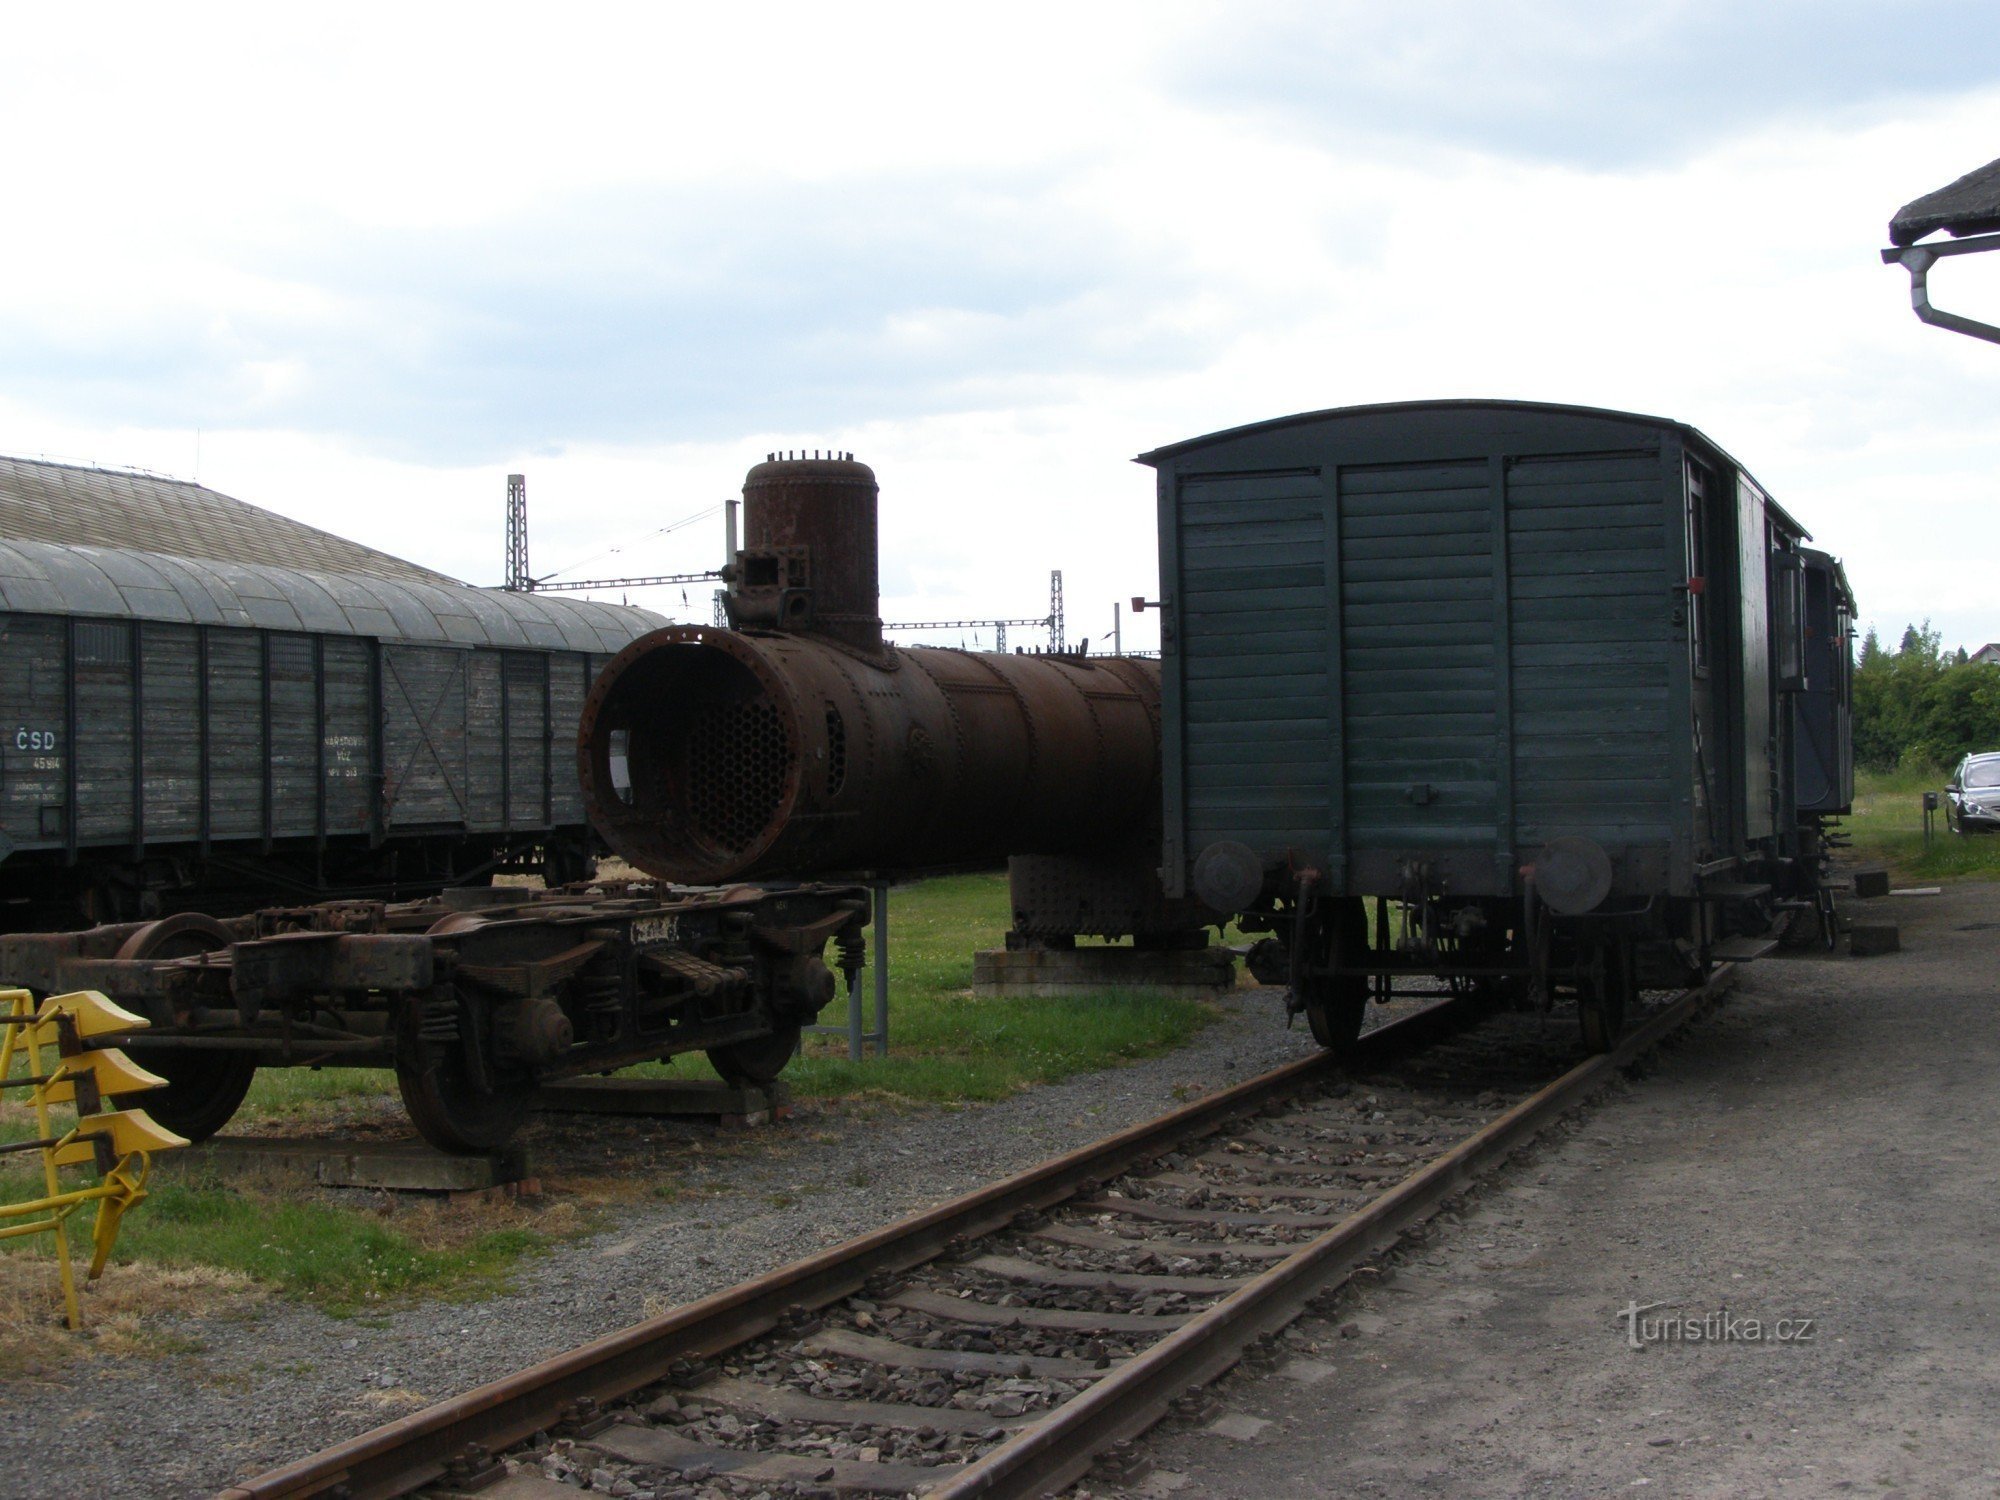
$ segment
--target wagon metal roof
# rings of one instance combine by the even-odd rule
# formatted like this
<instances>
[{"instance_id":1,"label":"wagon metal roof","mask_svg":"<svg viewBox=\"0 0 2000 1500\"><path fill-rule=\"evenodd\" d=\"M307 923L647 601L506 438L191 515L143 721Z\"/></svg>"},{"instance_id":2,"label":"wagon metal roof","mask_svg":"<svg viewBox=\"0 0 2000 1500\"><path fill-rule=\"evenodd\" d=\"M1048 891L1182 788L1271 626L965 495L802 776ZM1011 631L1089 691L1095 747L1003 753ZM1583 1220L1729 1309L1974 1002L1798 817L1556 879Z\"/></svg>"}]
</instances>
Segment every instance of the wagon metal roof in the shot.
<instances>
[{"instance_id":1,"label":"wagon metal roof","mask_svg":"<svg viewBox=\"0 0 2000 1500\"><path fill-rule=\"evenodd\" d=\"M1154 467L1188 454L1253 435L1341 419L1402 412L1494 410L1594 418L1679 431L1719 454L1749 479L1749 471L1698 428L1673 419L1614 409L1568 404L1492 398L1457 398L1370 404L1305 412L1243 425L1170 444L1137 455L1133 461ZM1810 540L1812 535L1758 486L1766 501L1801 539Z\"/></svg>"},{"instance_id":2,"label":"wagon metal roof","mask_svg":"<svg viewBox=\"0 0 2000 1500\"><path fill-rule=\"evenodd\" d=\"M462 586L458 579L192 483L164 477L0 456L0 537L109 548L137 548L214 561L365 575L443 586Z\"/></svg>"},{"instance_id":3,"label":"wagon metal roof","mask_svg":"<svg viewBox=\"0 0 2000 1500\"><path fill-rule=\"evenodd\" d=\"M392 641L613 652L668 621L649 610L576 599L478 589L451 581L444 584L156 554L136 550L9 539L0 541L0 608L17 612L58 613L370 636Z\"/></svg>"},{"instance_id":4,"label":"wagon metal roof","mask_svg":"<svg viewBox=\"0 0 2000 1500\"><path fill-rule=\"evenodd\" d=\"M1892 244L1906 247L1940 228L1957 237L2000 229L2000 159L1972 171L1945 186L1908 203L1895 214L1889 225Z\"/></svg>"}]
</instances>

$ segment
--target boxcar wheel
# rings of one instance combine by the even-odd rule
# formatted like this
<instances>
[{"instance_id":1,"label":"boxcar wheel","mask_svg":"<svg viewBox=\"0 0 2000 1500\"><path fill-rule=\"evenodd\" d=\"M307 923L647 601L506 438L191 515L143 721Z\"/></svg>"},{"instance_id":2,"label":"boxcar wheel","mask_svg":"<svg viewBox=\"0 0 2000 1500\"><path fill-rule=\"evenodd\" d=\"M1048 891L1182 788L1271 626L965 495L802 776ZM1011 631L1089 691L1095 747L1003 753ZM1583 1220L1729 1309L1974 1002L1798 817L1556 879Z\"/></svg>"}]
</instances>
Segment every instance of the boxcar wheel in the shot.
<instances>
[{"instance_id":1,"label":"boxcar wheel","mask_svg":"<svg viewBox=\"0 0 2000 1500\"><path fill-rule=\"evenodd\" d=\"M405 1006L395 1070L404 1106L419 1134L433 1146L452 1154L476 1154L503 1146L522 1128L532 1109L538 1088L532 1078L495 1076L489 1089L469 1074L462 1040L432 1041L416 1035L424 1007L416 1002Z\"/></svg>"},{"instance_id":2,"label":"boxcar wheel","mask_svg":"<svg viewBox=\"0 0 2000 1500\"><path fill-rule=\"evenodd\" d=\"M797 1050L802 1032L800 1024L781 1025L765 1036L708 1049L706 1055L724 1081L737 1088L766 1086L778 1078Z\"/></svg>"},{"instance_id":3,"label":"boxcar wheel","mask_svg":"<svg viewBox=\"0 0 2000 1500\"><path fill-rule=\"evenodd\" d=\"M1623 1033L1629 1004L1637 999L1633 950L1627 944L1614 944L1598 950L1579 989L1578 1012L1584 1048L1591 1053L1609 1052Z\"/></svg>"},{"instance_id":4,"label":"boxcar wheel","mask_svg":"<svg viewBox=\"0 0 2000 1500\"><path fill-rule=\"evenodd\" d=\"M257 1064L253 1052L222 1049L185 1050L144 1048L135 1050L135 1060L167 1081L167 1087L119 1097L121 1107L142 1108L158 1123L193 1142L205 1140L224 1127L237 1111L254 1080ZM225 948L233 941L228 929L214 919L197 913L183 913L148 924L128 937L114 956L121 960L188 957ZM157 1014L151 1018L158 1024L183 1024L186 1016Z\"/></svg>"},{"instance_id":5,"label":"boxcar wheel","mask_svg":"<svg viewBox=\"0 0 2000 1500\"><path fill-rule=\"evenodd\" d=\"M1369 995L1369 978L1360 974L1339 975L1309 974L1301 979L1301 999L1313 1039L1337 1056L1347 1055L1360 1035ZM1335 968L1365 952L1367 945L1367 917L1360 899L1341 897L1328 903L1331 909L1323 918L1308 952L1321 957L1322 967Z\"/></svg>"}]
</instances>

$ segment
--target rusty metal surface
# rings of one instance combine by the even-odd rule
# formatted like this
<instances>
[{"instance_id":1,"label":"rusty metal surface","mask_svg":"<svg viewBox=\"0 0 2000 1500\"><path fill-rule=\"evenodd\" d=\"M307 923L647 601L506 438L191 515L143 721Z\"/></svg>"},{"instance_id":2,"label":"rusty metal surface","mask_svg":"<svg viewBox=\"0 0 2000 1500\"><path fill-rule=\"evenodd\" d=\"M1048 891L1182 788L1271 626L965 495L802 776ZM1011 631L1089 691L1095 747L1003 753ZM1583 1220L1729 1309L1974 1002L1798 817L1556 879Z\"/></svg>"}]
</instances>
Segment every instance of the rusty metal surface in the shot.
<instances>
[{"instance_id":1,"label":"rusty metal surface","mask_svg":"<svg viewBox=\"0 0 2000 1500\"><path fill-rule=\"evenodd\" d=\"M854 1293L876 1272L901 1272L935 1257L956 1239L971 1240L1004 1226L1023 1210L1047 1210L1087 1183L1101 1182L1199 1135L1246 1116L1338 1069L1330 1054L1318 1053L829 1250L615 1333L223 1491L218 1500L263 1500L343 1494L353 1500L402 1495L434 1481L469 1443L494 1451L544 1430L559 1430L565 1413L582 1397L603 1403L666 1377L678 1362L705 1358L777 1327L792 1306L815 1307ZM1364 1039L1360 1061L1373 1065L1453 1031L1475 1012L1470 1003L1453 1000L1380 1028Z\"/></svg>"},{"instance_id":2,"label":"rusty metal surface","mask_svg":"<svg viewBox=\"0 0 2000 1500\"><path fill-rule=\"evenodd\" d=\"M1222 918L1194 899L1165 897L1156 862L1131 858L1106 858L1087 853L1067 856L1017 855L1008 861L1009 899L1015 922L1007 937L1010 947L1050 943L1063 947L1073 936L1092 935L1111 939L1132 936L1148 947L1186 935L1185 946L1206 941L1200 930Z\"/></svg>"},{"instance_id":3,"label":"rusty metal surface","mask_svg":"<svg viewBox=\"0 0 2000 1500\"><path fill-rule=\"evenodd\" d=\"M802 877L818 872L910 870L996 860L1015 854L1131 853L1154 865L1159 800L1159 665L1130 659L990 654L884 646L879 615L876 476L850 456L782 456L751 468L744 484L745 544L725 571L730 630L682 625L655 632L623 650L600 674L586 701L578 742L586 810L615 850L635 866L668 880L706 884L759 875Z\"/></svg>"},{"instance_id":4,"label":"rusty metal surface","mask_svg":"<svg viewBox=\"0 0 2000 1500\"><path fill-rule=\"evenodd\" d=\"M745 539L730 589L734 623L810 630L867 652L879 651L883 640L879 614L877 486L872 469L847 457L806 459L774 456L750 470L743 485ZM774 584L749 575L768 557L778 578ZM795 582L789 575L791 563L804 563L804 576Z\"/></svg>"},{"instance_id":5,"label":"rusty metal surface","mask_svg":"<svg viewBox=\"0 0 2000 1500\"><path fill-rule=\"evenodd\" d=\"M660 630L630 645L602 671L586 703L580 731L580 769L589 815L615 851L639 868L669 880L706 884L755 875L936 866L1021 855L1145 848L1159 805L1159 668L1156 662L1127 659L984 654L931 648L887 649L873 656L813 635L691 627ZM611 759L622 747L630 792L615 784Z\"/></svg>"},{"instance_id":6,"label":"rusty metal surface","mask_svg":"<svg viewBox=\"0 0 2000 1500\"><path fill-rule=\"evenodd\" d=\"M870 902L865 888L814 884L691 890L632 885L619 892L487 890L405 903L353 902L268 909L225 923L195 913L70 933L16 935L0 942L0 980L46 993L95 988L148 1018L149 1028L127 1040L163 1072L192 1079L175 1099L173 1129L198 1140L224 1125L242 1096L198 1074L186 1054L222 1051L260 1066L344 1064L395 1067L407 1103L415 1079L433 1103L410 1114L421 1135L445 1151L487 1150L519 1128L540 1082L683 1053L775 1038L773 1056L731 1062L750 1076L782 1068L797 1034L831 999L838 983L821 955L830 941L850 983L859 971Z\"/></svg>"}]
</instances>

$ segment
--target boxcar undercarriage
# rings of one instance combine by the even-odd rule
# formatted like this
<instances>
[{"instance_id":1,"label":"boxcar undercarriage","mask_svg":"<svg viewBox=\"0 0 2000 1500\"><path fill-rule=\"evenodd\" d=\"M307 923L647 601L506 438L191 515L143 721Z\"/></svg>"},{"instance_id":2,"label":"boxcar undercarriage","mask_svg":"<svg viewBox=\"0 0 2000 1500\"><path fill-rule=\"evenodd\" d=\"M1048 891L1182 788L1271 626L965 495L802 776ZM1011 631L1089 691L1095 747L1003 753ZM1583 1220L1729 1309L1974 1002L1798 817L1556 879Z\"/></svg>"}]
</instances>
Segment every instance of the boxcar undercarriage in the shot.
<instances>
[{"instance_id":1,"label":"boxcar undercarriage","mask_svg":"<svg viewBox=\"0 0 2000 1500\"><path fill-rule=\"evenodd\" d=\"M865 888L840 886L692 888L636 886L543 891L470 889L410 903L350 901L270 908L227 920L196 913L72 932L0 936L0 977L40 994L96 989L151 1022L148 1031L111 1039L169 1082L143 1101L158 1122L194 1140L214 1134L235 1114L260 1066L392 1067L411 1120L426 1140L447 1151L480 1151L504 1144L523 1125L541 1082L701 1050L731 1082L770 1083L795 1051L801 1030L836 993L836 967L851 987L862 965L869 904Z\"/></svg>"},{"instance_id":2,"label":"boxcar undercarriage","mask_svg":"<svg viewBox=\"0 0 2000 1500\"><path fill-rule=\"evenodd\" d=\"M1326 894L1317 871L1302 871L1286 894L1242 915L1242 930L1270 932L1250 953L1249 965L1259 981L1287 986L1287 1012L1305 1017L1317 1042L1339 1052L1358 1039L1368 1001L1387 1003L1400 992L1433 991L1440 980L1455 994L1473 993L1519 1008L1549 1010L1562 998L1573 998L1585 1047L1603 1052L1618 1039L1642 988L1681 988L1705 979L1717 962L1755 958L1779 943L1835 943L1836 929L1826 877L1829 836L1818 817L1801 820L1799 857L1771 860L1748 879L1734 869L1716 872L1696 899L1655 896L1605 899L1609 873L1582 840L1560 840L1523 871L1523 897L1454 897L1432 885L1420 863L1411 863L1403 892L1392 898Z\"/></svg>"}]
</instances>

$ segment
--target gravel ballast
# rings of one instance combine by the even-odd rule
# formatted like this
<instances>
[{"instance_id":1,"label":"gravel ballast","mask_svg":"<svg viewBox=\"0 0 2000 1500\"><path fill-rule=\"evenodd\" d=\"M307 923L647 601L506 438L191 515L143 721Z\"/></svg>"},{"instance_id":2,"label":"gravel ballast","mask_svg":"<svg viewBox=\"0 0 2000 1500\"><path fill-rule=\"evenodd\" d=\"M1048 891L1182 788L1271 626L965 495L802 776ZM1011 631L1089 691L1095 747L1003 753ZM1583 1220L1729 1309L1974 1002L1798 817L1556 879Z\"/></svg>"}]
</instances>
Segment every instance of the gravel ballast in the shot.
<instances>
[{"instance_id":1,"label":"gravel ballast","mask_svg":"<svg viewBox=\"0 0 2000 1500\"><path fill-rule=\"evenodd\" d=\"M692 1201L641 1200L614 1210L614 1225L524 1264L510 1292L480 1301L416 1305L385 1319L338 1319L281 1299L246 1299L241 1313L184 1320L171 1332L199 1352L156 1359L73 1357L43 1378L13 1380L0 1394L0 1495L180 1496L205 1494L664 1310L847 1239L1315 1050L1304 1024L1285 1029L1279 990L1238 990L1225 997L1223 1019L1171 1054L1037 1088L997 1103L867 1114L802 1108L786 1122L755 1134L761 1150L728 1158L723 1181ZM78 1442L77 1414L88 1411L89 1442Z\"/></svg>"},{"instance_id":2,"label":"gravel ballast","mask_svg":"<svg viewBox=\"0 0 2000 1500\"><path fill-rule=\"evenodd\" d=\"M1278 1370L1221 1383L1222 1423L1164 1424L1146 1442L1160 1468L1125 1495L1283 1499L1325 1495L1992 1495L1999 1493L2000 1241L1994 1233L2000 1178L1999 886L1971 884L1856 904L1855 913L1901 924L1902 952L1875 957L1802 955L1758 961L1719 1010L1663 1049L1638 1078L1583 1114L1575 1130L1546 1138L1331 1314L1293 1325Z\"/></svg>"}]
</instances>

